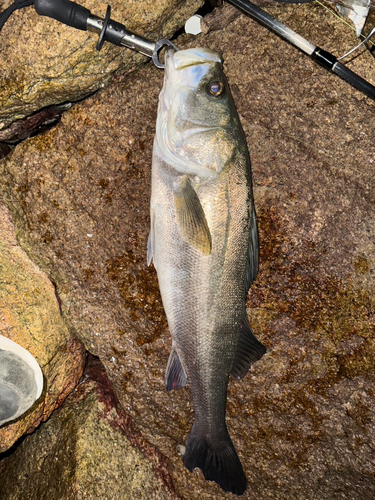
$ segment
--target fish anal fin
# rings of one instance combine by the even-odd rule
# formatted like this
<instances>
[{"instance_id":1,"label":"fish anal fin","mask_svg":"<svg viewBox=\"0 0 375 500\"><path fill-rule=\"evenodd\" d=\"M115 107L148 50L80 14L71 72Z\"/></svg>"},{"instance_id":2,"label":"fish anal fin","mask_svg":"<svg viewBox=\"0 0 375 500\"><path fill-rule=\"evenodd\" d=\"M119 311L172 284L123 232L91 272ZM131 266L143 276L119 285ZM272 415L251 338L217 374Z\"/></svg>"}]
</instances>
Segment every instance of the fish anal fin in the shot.
<instances>
[{"instance_id":1,"label":"fish anal fin","mask_svg":"<svg viewBox=\"0 0 375 500\"><path fill-rule=\"evenodd\" d=\"M165 379L166 383L166 388L167 392L184 387L187 381L187 377L181 363L177 353L174 347L173 347L168 360Z\"/></svg>"},{"instance_id":2,"label":"fish anal fin","mask_svg":"<svg viewBox=\"0 0 375 500\"><path fill-rule=\"evenodd\" d=\"M183 176L174 184L173 189L177 223L183 238L195 248L205 255L211 254L212 246L212 241L210 232L203 209L197 194L187 176Z\"/></svg>"},{"instance_id":3,"label":"fish anal fin","mask_svg":"<svg viewBox=\"0 0 375 500\"><path fill-rule=\"evenodd\" d=\"M256 338L252 331L246 315L246 317L238 326L241 332L234 361L231 372L232 376L237 379L242 379L247 373L251 365L262 357L266 352L265 346L258 340Z\"/></svg>"}]
</instances>

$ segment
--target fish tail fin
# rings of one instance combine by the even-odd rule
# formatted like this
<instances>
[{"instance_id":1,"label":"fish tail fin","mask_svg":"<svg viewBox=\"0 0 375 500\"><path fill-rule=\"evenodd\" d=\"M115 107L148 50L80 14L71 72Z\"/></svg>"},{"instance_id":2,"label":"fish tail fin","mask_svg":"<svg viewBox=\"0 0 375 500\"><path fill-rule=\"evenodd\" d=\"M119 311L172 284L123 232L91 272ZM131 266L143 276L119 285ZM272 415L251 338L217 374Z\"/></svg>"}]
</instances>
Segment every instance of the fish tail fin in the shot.
<instances>
[{"instance_id":1,"label":"fish tail fin","mask_svg":"<svg viewBox=\"0 0 375 500\"><path fill-rule=\"evenodd\" d=\"M200 437L195 431L195 424L186 443L186 451L183 458L184 464L191 473L196 467L202 470L206 480L215 481L224 491L233 493L241 496L247 488L247 480L240 461L229 435L227 431L213 442L204 437Z\"/></svg>"}]
</instances>

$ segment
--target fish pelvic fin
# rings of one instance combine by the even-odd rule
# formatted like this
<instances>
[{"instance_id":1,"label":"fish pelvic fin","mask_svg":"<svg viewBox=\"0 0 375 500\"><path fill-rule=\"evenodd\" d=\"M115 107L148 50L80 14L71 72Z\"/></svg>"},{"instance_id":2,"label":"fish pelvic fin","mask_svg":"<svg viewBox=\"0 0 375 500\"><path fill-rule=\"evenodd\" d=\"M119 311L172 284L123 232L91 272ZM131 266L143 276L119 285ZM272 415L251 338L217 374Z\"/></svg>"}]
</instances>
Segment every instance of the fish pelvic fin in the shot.
<instances>
[{"instance_id":1,"label":"fish pelvic fin","mask_svg":"<svg viewBox=\"0 0 375 500\"><path fill-rule=\"evenodd\" d=\"M212 241L210 232L203 209L197 194L187 176L183 176L173 185L174 202L175 206L177 223L182 236L184 239L203 254L207 255L211 254L212 246Z\"/></svg>"},{"instance_id":2,"label":"fish pelvic fin","mask_svg":"<svg viewBox=\"0 0 375 500\"><path fill-rule=\"evenodd\" d=\"M195 423L186 444L186 451L183 460L185 466L191 473L196 468L200 468L208 481L215 481L224 491L233 493L237 495L242 495L247 487L247 480L242 465L227 431L213 442L209 442L206 438L200 437L195 431L196 425Z\"/></svg>"},{"instance_id":3,"label":"fish pelvic fin","mask_svg":"<svg viewBox=\"0 0 375 500\"><path fill-rule=\"evenodd\" d=\"M244 319L238 326L241 332L231 372L232 376L237 379L242 379L247 373L251 365L262 357L266 352L266 347L258 340L256 338L249 324L247 315L245 315Z\"/></svg>"},{"instance_id":4,"label":"fish pelvic fin","mask_svg":"<svg viewBox=\"0 0 375 500\"><path fill-rule=\"evenodd\" d=\"M181 363L177 353L173 346L169 357L166 372L165 383L166 381L166 389L168 393L172 390L178 389L184 387L187 381L187 377Z\"/></svg>"}]
</instances>

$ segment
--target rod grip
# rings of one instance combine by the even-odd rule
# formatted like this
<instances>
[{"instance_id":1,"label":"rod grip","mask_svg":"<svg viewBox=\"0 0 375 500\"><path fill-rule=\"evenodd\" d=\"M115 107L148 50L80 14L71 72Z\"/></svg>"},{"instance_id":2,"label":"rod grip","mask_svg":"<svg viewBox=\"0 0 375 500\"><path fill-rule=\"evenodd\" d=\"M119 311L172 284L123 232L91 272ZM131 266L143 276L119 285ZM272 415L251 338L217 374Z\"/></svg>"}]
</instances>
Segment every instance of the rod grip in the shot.
<instances>
[{"instance_id":1,"label":"rod grip","mask_svg":"<svg viewBox=\"0 0 375 500\"><path fill-rule=\"evenodd\" d=\"M62 23L80 30L87 30L87 20L91 13L88 9L69 0L35 0L34 4L36 12L40 15L49 17L61 22Z\"/></svg>"},{"instance_id":2,"label":"rod grip","mask_svg":"<svg viewBox=\"0 0 375 500\"><path fill-rule=\"evenodd\" d=\"M335 73L336 74L351 85L365 94L375 100L375 87L371 84L342 64L338 62L337 58L330 53L318 47L317 46L315 50L311 57L316 60L319 64Z\"/></svg>"},{"instance_id":3,"label":"rod grip","mask_svg":"<svg viewBox=\"0 0 375 500\"><path fill-rule=\"evenodd\" d=\"M375 101L375 87L371 84L352 71L341 63L337 62L333 68L332 71L343 79L349 83L354 87L364 93Z\"/></svg>"}]
</instances>

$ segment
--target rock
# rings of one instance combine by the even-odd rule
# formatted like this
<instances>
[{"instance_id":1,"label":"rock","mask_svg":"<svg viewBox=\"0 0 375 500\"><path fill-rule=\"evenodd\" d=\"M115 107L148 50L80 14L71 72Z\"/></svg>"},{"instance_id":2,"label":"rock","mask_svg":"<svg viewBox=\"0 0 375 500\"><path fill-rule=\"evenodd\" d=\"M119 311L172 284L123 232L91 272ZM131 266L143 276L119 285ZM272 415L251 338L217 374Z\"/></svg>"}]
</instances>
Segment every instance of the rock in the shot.
<instances>
[{"instance_id":1,"label":"rock","mask_svg":"<svg viewBox=\"0 0 375 500\"><path fill-rule=\"evenodd\" d=\"M264 500L297 498L332 499L374 498L375 489L373 452L375 431L374 362L374 191L373 163L375 154L374 103L245 16L240 16L223 31L212 31L195 39L186 35L177 39L179 48L202 44L224 51L226 71L250 147L261 244L260 276L249 294L250 321L258 337L270 350L242 382L231 381L228 398L228 426L248 477L249 487L243 498ZM0 193L12 211L20 244L55 283L64 316L90 352L101 358L122 407L145 439L168 459L168 468L176 493L185 499L228 498L217 485L205 482L200 472L188 473L175 449L184 442L192 426L193 412L188 388L166 395L163 377L171 345L154 270L146 267L151 155L158 96L164 75L150 66L116 80L111 86L69 110L55 129L18 145L8 157L0 162ZM306 38L340 56L357 42L344 26L311 3L300 7L271 5L267 9ZM350 64L353 69L371 81L373 62L365 53Z\"/></svg>"},{"instance_id":2,"label":"rock","mask_svg":"<svg viewBox=\"0 0 375 500\"><path fill-rule=\"evenodd\" d=\"M0 263L1 275L0 298L0 334L12 340L32 354L40 366L44 376L44 389L42 395L29 411L15 421L0 427L0 453L11 447L20 436L35 429L40 423L48 418L54 409L61 405L66 396L72 391L81 376L85 360L85 351L81 343L70 334L61 316L58 301L55 294L55 288L45 273L40 270L19 246L16 240L10 214L4 205L0 203Z\"/></svg>"},{"instance_id":3,"label":"rock","mask_svg":"<svg viewBox=\"0 0 375 500\"><path fill-rule=\"evenodd\" d=\"M170 488L170 479L165 470L165 458L142 439L129 418L118 407L118 401L112 391L103 367L99 361L91 358L87 367L83 381L67 399L64 405L39 431L26 439L10 457L3 460L0 465L1 484L0 499L19 500L25 498L34 498L54 500L103 499L120 500L130 498L147 500L151 499L170 500L178 498Z\"/></svg>"},{"instance_id":4,"label":"rock","mask_svg":"<svg viewBox=\"0 0 375 500\"><path fill-rule=\"evenodd\" d=\"M7 144L1 144L0 142L0 159L4 158L6 156L11 152L12 148Z\"/></svg>"},{"instance_id":5,"label":"rock","mask_svg":"<svg viewBox=\"0 0 375 500\"><path fill-rule=\"evenodd\" d=\"M225 29L227 25L231 23L241 15L241 11L233 5L228 4L225 8L216 8L210 13L203 17L201 24L202 32L203 34L207 34L211 31L221 31Z\"/></svg>"},{"instance_id":6,"label":"rock","mask_svg":"<svg viewBox=\"0 0 375 500\"><path fill-rule=\"evenodd\" d=\"M0 130L11 123L49 105L79 100L105 86L113 79L113 74L127 72L144 63L148 58L126 49L105 43L100 53L95 49L98 39L98 35L66 26L50 18L39 16L33 6L16 11L11 16L0 33ZM203 3L203 0L160 0L152 2L148 0L130 0L124 3L120 0L111 1L112 19L124 24L131 31L156 41L161 38L170 36L184 25L185 20L196 12ZM85 0L80 3L95 15L105 17L107 2L92 0ZM9 6L15 0L6 0L2 2L1 11Z\"/></svg>"},{"instance_id":7,"label":"rock","mask_svg":"<svg viewBox=\"0 0 375 500\"><path fill-rule=\"evenodd\" d=\"M17 121L5 129L0 130L0 146L4 147L8 144L15 144L26 139L32 135L36 135L43 132L56 125L60 119L62 113L71 107L70 103L56 106L51 106L35 113L23 119Z\"/></svg>"}]
</instances>

